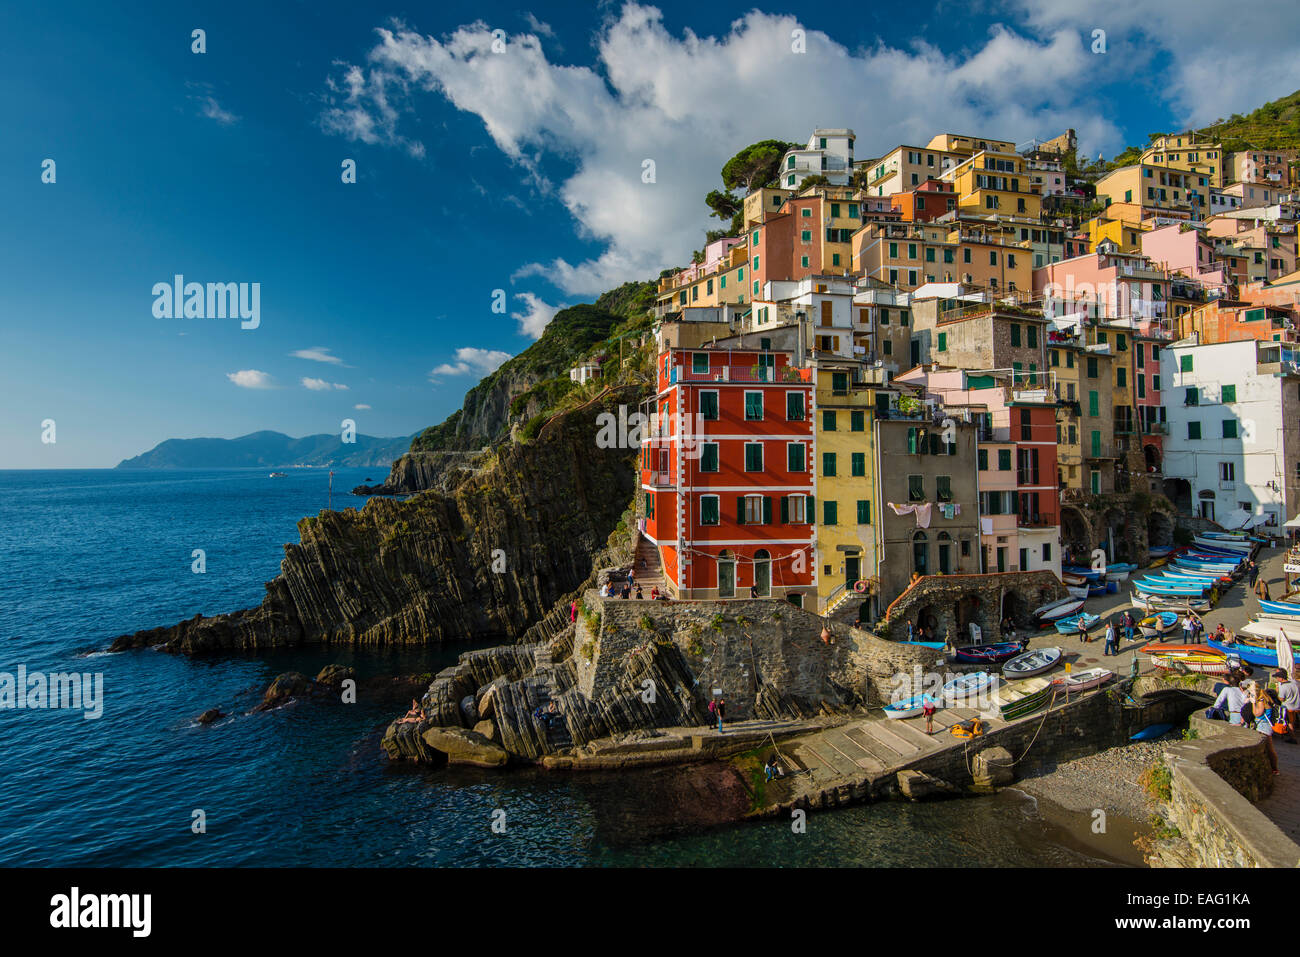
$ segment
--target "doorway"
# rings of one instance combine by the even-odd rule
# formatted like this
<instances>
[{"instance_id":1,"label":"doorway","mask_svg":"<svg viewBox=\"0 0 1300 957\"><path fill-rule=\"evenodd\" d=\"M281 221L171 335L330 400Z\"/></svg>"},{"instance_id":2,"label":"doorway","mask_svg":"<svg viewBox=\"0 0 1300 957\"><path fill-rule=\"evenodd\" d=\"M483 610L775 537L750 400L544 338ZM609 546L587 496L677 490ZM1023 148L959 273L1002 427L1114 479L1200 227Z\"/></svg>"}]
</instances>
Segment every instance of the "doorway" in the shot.
<instances>
[{"instance_id":1,"label":"doorway","mask_svg":"<svg viewBox=\"0 0 1300 957\"><path fill-rule=\"evenodd\" d=\"M761 549L756 552L754 557L755 583L759 597L770 597L771 591L771 566L770 555L765 549Z\"/></svg>"},{"instance_id":2,"label":"doorway","mask_svg":"<svg viewBox=\"0 0 1300 957\"><path fill-rule=\"evenodd\" d=\"M718 592L720 598L735 598L735 562L731 552L724 549L719 555L718 564Z\"/></svg>"}]
</instances>

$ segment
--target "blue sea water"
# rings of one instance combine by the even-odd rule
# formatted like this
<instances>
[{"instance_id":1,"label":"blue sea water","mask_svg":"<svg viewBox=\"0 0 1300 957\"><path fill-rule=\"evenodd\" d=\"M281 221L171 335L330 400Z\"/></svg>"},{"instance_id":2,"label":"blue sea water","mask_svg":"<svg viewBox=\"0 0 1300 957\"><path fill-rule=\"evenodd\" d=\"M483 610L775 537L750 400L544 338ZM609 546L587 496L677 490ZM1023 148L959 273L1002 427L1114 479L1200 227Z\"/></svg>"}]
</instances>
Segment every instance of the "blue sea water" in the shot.
<instances>
[{"instance_id":1,"label":"blue sea water","mask_svg":"<svg viewBox=\"0 0 1300 957\"><path fill-rule=\"evenodd\" d=\"M452 662L468 645L389 653L335 649L193 659L149 650L110 654L103 651L118 634L256 605L278 569L284 542L297 541L296 521L328 506L326 471L303 468L273 480L264 471L0 471L0 672L97 672L103 675L104 713L95 721L71 711L0 709L0 866L129 866L692 865L1063 865L1096 864L1096 858L1040 820L1032 802L1005 797L925 805L882 804L811 816L806 834L794 834L786 822L703 828L709 816L698 797L699 776L674 769L609 775L431 769L389 765L378 747L383 728L406 704L364 693L355 705L311 700L266 713L248 713L274 676L290 669L314 675L327 662L350 664L363 676L432 672ZM361 506L347 491L382 471L336 469L334 507ZM231 716L202 727L194 717L215 706ZM192 572L193 550L206 553L206 574ZM505 833L490 828L497 811L505 811ZM191 829L197 810L204 816L205 833Z\"/></svg>"}]
</instances>

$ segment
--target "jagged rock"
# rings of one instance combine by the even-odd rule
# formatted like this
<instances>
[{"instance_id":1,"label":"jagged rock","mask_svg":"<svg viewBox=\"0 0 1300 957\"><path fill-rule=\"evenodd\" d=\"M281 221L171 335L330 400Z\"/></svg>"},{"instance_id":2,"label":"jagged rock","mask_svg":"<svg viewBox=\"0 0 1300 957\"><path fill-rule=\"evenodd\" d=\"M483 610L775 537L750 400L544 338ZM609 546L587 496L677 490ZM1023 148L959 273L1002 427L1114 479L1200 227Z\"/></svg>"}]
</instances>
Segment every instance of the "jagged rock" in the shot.
<instances>
[{"instance_id":1,"label":"jagged rock","mask_svg":"<svg viewBox=\"0 0 1300 957\"><path fill-rule=\"evenodd\" d=\"M252 710L257 711L264 711L281 705L292 699L308 694L312 691L313 683L310 679L298 672L286 672L277 676L268 687L264 694L261 702Z\"/></svg>"},{"instance_id":2,"label":"jagged rock","mask_svg":"<svg viewBox=\"0 0 1300 957\"><path fill-rule=\"evenodd\" d=\"M491 741L497 741L498 737L495 723L490 720L482 720L474 725L473 731L481 735L485 738Z\"/></svg>"},{"instance_id":3,"label":"jagged rock","mask_svg":"<svg viewBox=\"0 0 1300 957\"><path fill-rule=\"evenodd\" d=\"M355 680L356 676L355 669L337 664L331 664L324 667L315 678L316 684L332 689L341 688L343 681L349 679Z\"/></svg>"},{"instance_id":4,"label":"jagged rock","mask_svg":"<svg viewBox=\"0 0 1300 957\"><path fill-rule=\"evenodd\" d=\"M427 764L440 765L446 763L446 754L428 746L422 736L422 730L427 728L429 724L398 720L389 725L381 742L381 746L390 759L396 761L413 761Z\"/></svg>"},{"instance_id":5,"label":"jagged rock","mask_svg":"<svg viewBox=\"0 0 1300 957\"><path fill-rule=\"evenodd\" d=\"M462 698L459 706L463 724L470 726L474 725L479 719L475 702L475 696L471 693Z\"/></svg>"},{"instance_id":6,"label":"jagged rock","mask_svg":"<svg viewBox=\"0 0 1300 957\"><path fill-rule=\"evenodd\" d=\"M897 773L897 782L901 793L910 800L919 801L938 796L948 796L958 793L958 789L948 783L923 772L912 770L905 770Z\"/></svg>"},{"instance_id":7,"label":"jagged rock","mask_svg":"<svg viewBox=\"0 0 1300 957\"><path fill-rule=\"evenodd\" d=\"M469 476L449 493L428 490L403 501L376 497L359 510L327 511L299 522L300 543L287 545L279 576L267 584L267 593L260 606L209 618L200 616L166 627L120 636L110 644L113 651L150 646L191 654L330 643L365 645L419 645L496 636L513 639L591 576L591 557L605 546L634 492L634 450L597 448L597 415L637 404L641 392L631 386L612 389L599 400L552 419L529 444L508 444L497 450L492 467ZM493 571L493 554L500 548L507 557L504 573Z\"/></svg>"},{"instance_id":8,"label":"jagged rock","mask_svg":"<svg viewBox=\"0 0 1300 957\"><path fill-rule=\"evenodd\" d=\"M207 710L196 718L197 723L206 725L225 717L225 714L217 708L213 708Z\"/></svg>"},{"instance_id":9,"label":"jagged rock","mask_svg":"<svg viewBox=\"0 0 1300 957\"><path fill-rule=\"evenodd\" d=\"M421 736L429 747L446 755L449 763L489 768L505 766L509 757L506 750L478 732L458 727L433 727L423 732Z\"/></svg>"}]
</instances>

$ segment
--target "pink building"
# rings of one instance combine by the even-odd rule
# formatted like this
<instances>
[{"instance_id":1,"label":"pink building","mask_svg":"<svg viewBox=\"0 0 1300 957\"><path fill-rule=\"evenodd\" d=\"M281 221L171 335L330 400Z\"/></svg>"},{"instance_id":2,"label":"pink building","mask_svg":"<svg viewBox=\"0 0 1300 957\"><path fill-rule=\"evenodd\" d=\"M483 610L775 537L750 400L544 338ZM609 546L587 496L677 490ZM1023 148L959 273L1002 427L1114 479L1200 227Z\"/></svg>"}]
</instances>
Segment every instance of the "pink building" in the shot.
<instances>
[{"instance_id":1,"label":"pink building","mask_svg":"<svg viewBox=\"0 0 1300 957\"><path fill-rule=\"evenodd\" d=\"M1232 279L1225 267L1216 257L1213 245L1202 229L1181 224L1172 224L1141 233L1142 254L1171 273L1180 272L1220 295L1225 294Z\"/></svg>"},{"instance_id":2,"label":"pink building","mask_svg":"<svg viewBox=\"0 0 1300 957\"><path fill-rule=\"evenodd\" d=\"M1102 242L1096 251L1044 266L1033 271L1033 289L1044 301L1044 317L1056 319L1072 316L1105 321L1131 320L1135 328L1160 328L1167 317L1170 282L1169 271L1141 255L1121 252L1113 243Z\"/></svg>"}]
</instances>

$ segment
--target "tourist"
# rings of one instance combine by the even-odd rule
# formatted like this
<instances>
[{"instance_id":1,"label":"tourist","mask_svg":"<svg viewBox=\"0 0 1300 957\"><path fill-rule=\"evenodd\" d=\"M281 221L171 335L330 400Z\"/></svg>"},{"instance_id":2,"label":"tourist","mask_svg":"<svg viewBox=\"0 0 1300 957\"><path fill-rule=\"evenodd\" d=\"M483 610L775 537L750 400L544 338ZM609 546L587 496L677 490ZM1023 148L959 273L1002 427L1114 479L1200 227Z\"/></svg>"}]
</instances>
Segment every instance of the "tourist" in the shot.
<instances>
[{"instance_id":1,"label":"tourist","mask_svg":"<svg viewBox=\"0 0 1300 957\"><path fill-rule=\"evenodd\" d=\"M1082 642L1087 643L1091 642L1086 623L1082 617L1080 617L1077 622L1077 628Z\"/></svg>"},{"instance_id":2,"label":"tourist","mask_svg":"<svg viewBox=\"0 0 1300 957\"><path fill-rule=\"evenodd\" d=\"M1193 643L1194 628L1191 610L1189 610L1183 620L1182 625L1182 629L1185 643Z\"/></svg>"},{"instance_id":3,"label":"tourist","mask_svg":"<svg viewBox=\"0 0 1300 957\"><path fill-rule=\"evenodd\" d=\"M1255 714L1255 728L1264 738L1266 745L1266 751L1273 775L1279 774L1276 752L1272 738L1278 727L1286 728L1281 715L1281 705L1277 698L1276 694L1266 689L1260 689L1256 694L1254 710Z\"/></svg>"},{"instance_id":4,"label":"tourist","mask_svg":"<svg viewBox=\"0 0 1300 957\"><path fill-rule=\"evenodd\" d=\"M641 586L639 583L636 585L635 598L638 600L643 600L644 597Z\"/></svg>"},{"instance_id":5,"label":"tourist","mask_svg":"<svg viewBox=\"0 0 1300 957\"><path fill-rule=\"evenodd\" d=\"M1214 640L1221 642L1225 642L1227 638L1226 627L1221 621L1217 626L1214 635Z\"/></svg>"},{"instance_id":6,"label":"tourist","mask_svg":"<svg viewBox=\"0 0 1300 957\"><path fill-rule=\"evenodd\" d=\"M611 597L610 588L610 583L607 581L602 584L599 594L603 598Z\"/></svg>"},{"instance_id":7,"label":"tourist","mask_svg":"<svg viewBox=\"0 0 1300 957\"><path fill-rule=\"evenodd\" d=\"M651 596L651 600L657 600L660 595L657 585L652 587Z\"/></svg>"},{"instance_id":8,"label":"tourist","mask_svg":"<svg viewBox=\"0 0 1300 957\"><path fill-rule=\"evenodd\" d=\"M720 734L723 733L723 724L725 716L725 698L719 697L716 702L715 712L718 722L718 730Z\"/></svg>"},{"instance_id":9,"label":"tourist","mask_svg":"<svg viewBox=\"0 0 1300 957\"><path fill-rule=\"evenodd\" d=\"M625 600L629 599L631 595L631 587L629 584L625 584L621 591L621 598Z\"/></svg>"},{"instance_id":10,"label":"tourist","mask_svg":"<svg viewBox=\"0 0 1300 957\"><path fill-rule=\"evenodd\" d=\"M1278 680L1277 691L1284 713L1288 730L1287 737L1291 743L1295 743L1294 735L1297 729L1297 722L1300 718L1300 684L1283 669L1279 668L1273 672L1273 677Z\"/></svg>"},{"instance_id":11,"label":"tourist","mask_svg":"<svg viewBox=\"0 0 1300 957\"><path fill-rule=\"evenodd\" d=\"M570 611L570 618L571 622L576 622L578 608L578 604L576 598L571 602Z\"/></svg>"},{"instance_id":12,"label":"tourist","mask_svg":"<svg viewBox=\"0 0 1300 957\"><path fill-rule=\"evenodd\" d=\"M1252 559L1249 563L1249 584L1251 588L1255 588L1259 573L1259 570L1256 562Z\"/></svg>"},{"instance_id":13,"label":"tourist","mask_svg":"<svg viewBox=\"0 0 1300 957\"><path fill-rule=\"evenodd\" d=\"M936 705L933 699L927 696L923 700L922 712L926 720L926 734L933 734L933 720L936 710Z\"/></svg>"},{"instance_id":14,"label":"tourist","mask_svg":"<svg viewBox=\"0 0 1300 957\"><path fill-rule=\"evenodd\" d=\"M915 628L913 623L909 621L907 624L907 641L912 643L915 639Z\"/></svg>"},{"instance_id":15,"label":"tourist","mask_svg":"<svg viewBox=\"0 0 1300 957\"><path fill-rule=\"evenodd\" d=\"M1103 656L1112 656L1117 653L1116 644L1117 633L1113 619L1108 621L1105 633L1105 642Z\"/></svg>"},{"instance_id":16,"label":"tourist","mask_svg":"<svg viewBox=\"0 0 1300 957\"><path fill-rule=\"evenodd\" d=\"M1244 696L1240 686L1240 679L1234 675L1230 675L1227 682L1215 700L1207 716L1218 718L1223 717L1232 725L1243 725L1242 712Z\"/></svg>"},{"instance_id":17,"label":"tourist","mask_svg":"<svg viewBox=\"0 0 1300 957\"><path fill-rule=\"evenodd\" d=\"M635 577L634 570L630 568L627 575L627 583L630 589L635 583Z\"/></svg>"},{"instance_id":18,"label":"tourist","mask_svg":"<svg viewBox=\"0 0 1300 957\"><path fill-rule=\"evenodd\" d=\"M759 590L756 582L750 586L750 595L751 599L757 599L759 596Z\"/></svg>"},{"instance_id":19,"label":"tourist","mask_svg":"<svg viewBox=\"0 0 1300 957\"><path fill-rule=\"evenodd\" d=\"M774 753L768 758L764 768L765 774L765 782L769 782L775 777L783 776L783 772Z\"/></svg>"},{"instance_id":20,"label":"tourist","mask_svg":"<svg viewBox=\"0 0 1300 957\"><path fill-rule=\"evenodd\" d=\"M1240 686L1243 694L1243 701L1241 707L1242 723L1248 727L1253 727L1255 722L1255 681L1243 679Z\"/></svg>"},{"instance_id":21,"label":"tourist","mask_svg":"<svg viewBox=\"0 0 1300 957\"><path fill-rule=\"evenodd\" d=\"M1260 599L1263 601L1271 601L1271 595L1268 583L1266 580L1260 579Z\"/></svg>"},{"instance_id":22,"label":"tourist","mask_svg":"<svg viewBox=\"0 0 1300 957\"><path fill-rule=\"evenodd\" d=\"M1130 643L1133 641L1134 633L1135 621L1131 613L1126 610L1123 615L1122 621L1125 637L1125 641ZM1116 653L1119 650L1117 646Z\"/></svg>"}]
</instances>

